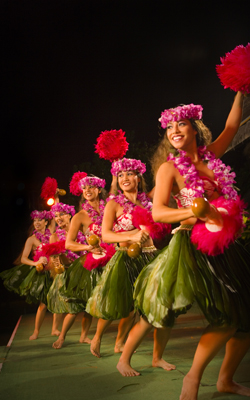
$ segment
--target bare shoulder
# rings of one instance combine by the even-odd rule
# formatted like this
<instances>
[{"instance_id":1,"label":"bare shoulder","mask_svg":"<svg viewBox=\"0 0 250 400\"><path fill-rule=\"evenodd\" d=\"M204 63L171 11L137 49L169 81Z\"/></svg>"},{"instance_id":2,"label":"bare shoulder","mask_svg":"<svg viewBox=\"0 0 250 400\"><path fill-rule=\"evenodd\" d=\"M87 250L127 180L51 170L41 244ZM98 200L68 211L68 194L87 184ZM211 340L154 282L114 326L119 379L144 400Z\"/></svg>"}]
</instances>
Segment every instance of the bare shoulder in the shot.
<instances>
[{"instance_id":1,"label":"bare shoulder","mask_svg":"<svg viewBox=\"0 0 250 400\"><path fill-rule=\"evenodd\" d=\"M176 169L173 162L171 161L169 161L162 163L157 172L156 179L160 177L160 179L162 179L168 177L175 177L176 173Z\"/></svg>"}]
</instances>

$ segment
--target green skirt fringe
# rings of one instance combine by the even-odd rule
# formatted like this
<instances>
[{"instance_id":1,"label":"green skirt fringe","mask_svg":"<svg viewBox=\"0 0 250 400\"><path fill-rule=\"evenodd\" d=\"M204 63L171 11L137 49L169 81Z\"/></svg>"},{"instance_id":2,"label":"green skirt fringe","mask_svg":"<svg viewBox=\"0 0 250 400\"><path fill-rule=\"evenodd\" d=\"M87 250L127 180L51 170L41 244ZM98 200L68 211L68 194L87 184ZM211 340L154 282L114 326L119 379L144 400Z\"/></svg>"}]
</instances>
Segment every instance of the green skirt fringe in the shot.
<instances>
[{"instance_id":1,"label":"green skirt fringe","mask_svg":"<svg viewBox=\"0 0 250 400\"><path fill-rule=\"evenodd\" d=\"M190 230L179 230L173 237L168 246L164 248L156 258L142 270L135 283L134 297L136 308L140 310L155 327L172 327L177 316L187 312L196 300L202 312L210 324L214 326L234 326L241 330L250 331L250 292L249 288L250 276L250 255L242 245L236 242L218 256L208 256L196 249L190 240Z\"/></svg>"},{"instance_id":2,"label":"green skirt fringe","mask_svg":"<svg viewBox=\"0 0 250 400\"><path fill-rule=\"evenodd\" d=\"M95 268L90 271L84 268L85 255L75 260L71 265L66 271L65 278L65 284L61 291L62 296L67 297L68 301L75 302L80 302L86 306L86 304L104 268Z\"/></svg>"},{"instance_id":3,"label":"green skirt fringe","mask_svg":"<svg viewBox=\"0 0 250 400\"><path fill-rule=\"evenodd\" d=\"M48 271L41 272L37 272L35 266L30 266L25 264L21 264L10 269L4 271L0 273L0 277L3 279L3 283L7 290L12 291L16 293L21 296L24 296L27 303L37 303L41 302L47 305L47 294L52 283L52 280Z\"/></svg>"},{"instance_id":4,"label":"green skirt fringe","mask_svg":"<svg viewBox=\"0 0 250 400\"><path fill-rule=\"evenodd\" d=\"M80 312L85 310L85 305L79 302L73 302L65 296L64 291L65 284L66 278L66 270L62 273L56 275L48 293L47 298L47 306L49 311L53 313L60 314L65 313L76 314Z\"/></svg>"},{"instance_id":5,"label":"green skirt fringe","mask_svg":"<svg viewBox=\"0 0 250 400\"><path fill-rule=\"evenodd\" d=\"M94 289L86 307L86 311L94 317L112 320L120 319L128 316L134 307L133 296L133 284L144 266L150 262L158 253L157 251L145 252L136 258L130 258L124 250L118 250L104 268L103 272Z\"/></svg>"}]
</instances>

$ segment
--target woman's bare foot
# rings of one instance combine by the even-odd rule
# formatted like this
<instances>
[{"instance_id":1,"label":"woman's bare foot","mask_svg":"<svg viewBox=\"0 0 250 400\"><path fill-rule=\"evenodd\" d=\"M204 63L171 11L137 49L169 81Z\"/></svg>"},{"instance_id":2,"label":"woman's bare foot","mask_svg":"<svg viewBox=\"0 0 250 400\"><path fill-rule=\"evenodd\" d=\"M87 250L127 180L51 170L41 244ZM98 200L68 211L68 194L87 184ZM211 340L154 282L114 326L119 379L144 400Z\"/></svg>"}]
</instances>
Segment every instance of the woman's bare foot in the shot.
<instances>
[{"instance_id":1,"label":"woman's bare foot","mask_svg":"<svg viewBox=\"0 0 250 400\"><path fill-rule=\"evenodd\" d=\"M80 343L84 343L91 344L91 339L90 339L84 335L81 335L79 341Z\"/></svg>"},{"instance_id":2,"label":"woman's bare foot","mask_svg":"<svg viewBox=\"0 0 250 400\"><path fill-rule=\"evenodd\" d=\"M90 350L93 355L98 358L100 358L101 357L100 352L100 347L101 343L100 339L97 339L93 338L91 342Z\"/></svg>"},{"instance_id":3,"label":"woman's bare foot","mask_svg":"<svg viewBox=\"0 0 250 400\"><path fill-rule=\"evenodd\" d=\"M56 329L54 330L52 330L51 335L54 336L59 336L60 335L60 331Z\"/></svg>"},{"instance_id":4,"label":"woman's bare foot","mask_svg":"<svg viewBox=\"0 0 250 400\"><path fill-rule=\"evenodd\" d=\"M175 370L176 368L176 366L167 362L163 359L161 358L162 359L153 360L152 362L152 366L155 367L161 368L168 371Z\"/></svg>"},{"instance_id":5,"label":"woman's bare foot","mask_svg":"<svg viewBox=\"0 0 250 400\"><path fill-rule=\"evenodd\" d=\"M197 400L199 385L199 381L196 379L191 378L188 374L184 377L183 382L183 384L181 394L179 400Z\"/></svg>"},{"instance_id":6,"label":"woman's bare foot","mask_svg":"<svg viewBox=\"0 0 250 400\"><path fill-rule=\"evenodd\" d=\"M115 344L114 351L114 353L122 353L124 348L124 343L122 344Z\"/></svg>"},{"instance_id":7,"label":"woman's bare foot","mask_svg":"<svg viewBox=\"0 0 250 400\"><path fill-rule=\"evenodd\" d=\"M29 338L29 340L36 340L38 337L39 332L38 331L34 331L33 333Z\"/></svg>"},{"instance_id":8,"label":"woman's bare foot","mask_svg":"<svg viewBox=\"0 0 250 400\"><path fill-rule=\"evenodd\" d=\"M58 338L58 340L53 343L52 346L53 348L58 349L59 349L63 346L64 340L63 338Z\"/></svg>"},{"instance_id":9,"label":"woman's bare foot","mask_svg":"<svg viewBox=\"0 0 250 400\"><path fill-rule=\"evenodd\" d=\"M250 397L250 388L240 385L233 381L227 381L229 382L223 381L218 381L217 384L217 390L220 392L232 393Z\"/></svg>"},{"instance_id":10,"label":"woman's bare foot","mask_svg":"<svg viewBox=\"0 0 250 400\"><path fill-rule=\"evenodd\" d=\"M141 375L140 373L133 369L130 365L130 364L123 362L120 359L117 365L117 368L121 375L126 377L129 376L137 376Z\"/></svg>"}]
</instances>

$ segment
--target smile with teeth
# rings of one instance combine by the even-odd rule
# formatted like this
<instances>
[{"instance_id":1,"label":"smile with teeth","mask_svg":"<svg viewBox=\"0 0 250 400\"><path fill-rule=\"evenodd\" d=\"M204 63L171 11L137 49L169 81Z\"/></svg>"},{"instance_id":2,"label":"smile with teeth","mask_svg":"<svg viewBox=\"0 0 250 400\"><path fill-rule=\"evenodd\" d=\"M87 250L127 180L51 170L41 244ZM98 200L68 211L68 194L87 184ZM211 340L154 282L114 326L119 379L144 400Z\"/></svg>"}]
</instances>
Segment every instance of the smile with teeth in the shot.
<instances>
[{"instance_id":1,"label":"smile with teeth","mask_svg":"<svg viewBox=\"0 0 250 400\"><path fill-rule=\"evenodd\" d=\"M173 136L172 139L172 140L177 142L178 141L179 141L184 137L180 135L175 135L177 136Z\"/></svg>"}]
</instances>

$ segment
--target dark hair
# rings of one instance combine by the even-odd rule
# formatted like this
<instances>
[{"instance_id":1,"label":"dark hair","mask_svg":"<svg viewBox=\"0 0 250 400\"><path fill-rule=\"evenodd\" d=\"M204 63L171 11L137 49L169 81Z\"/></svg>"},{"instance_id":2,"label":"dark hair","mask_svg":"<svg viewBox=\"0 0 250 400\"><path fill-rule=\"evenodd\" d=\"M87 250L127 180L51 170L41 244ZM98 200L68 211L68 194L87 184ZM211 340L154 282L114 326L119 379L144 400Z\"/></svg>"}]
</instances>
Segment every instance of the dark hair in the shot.
<instances>
[{"instance_id":1,"label":"dark hair","mask_svg":"<svg viewBox=\"0 0 250 400\"><path fill-rule=\"evenodd\" d=\"M174 148L169 141L167 137L166 129L162 138L156 148L156 149L151 158L150 161L152 172L154 179L159 168L161 164L167 160L168 155L170 151L174 149ZM210 144L212 140L212 136L211 132L208 127L204 124L202 120L189 119L190 122L193 128L197 133L196 138L197 146L206 146Z\"/></svg>"}]
</instances>

